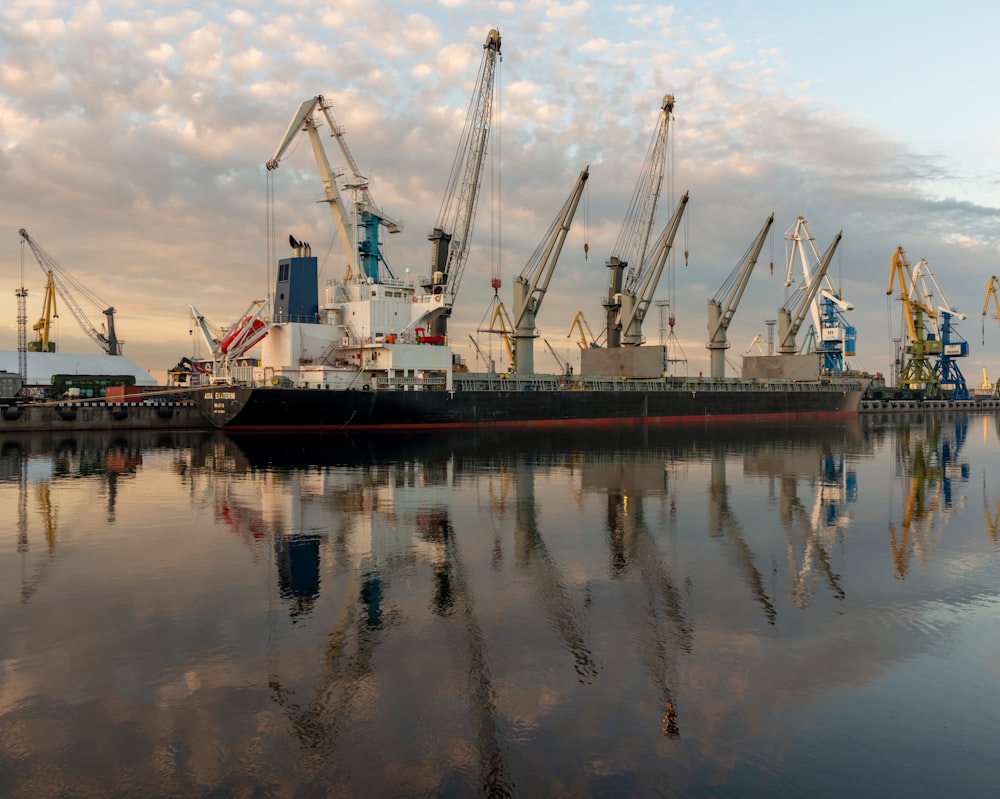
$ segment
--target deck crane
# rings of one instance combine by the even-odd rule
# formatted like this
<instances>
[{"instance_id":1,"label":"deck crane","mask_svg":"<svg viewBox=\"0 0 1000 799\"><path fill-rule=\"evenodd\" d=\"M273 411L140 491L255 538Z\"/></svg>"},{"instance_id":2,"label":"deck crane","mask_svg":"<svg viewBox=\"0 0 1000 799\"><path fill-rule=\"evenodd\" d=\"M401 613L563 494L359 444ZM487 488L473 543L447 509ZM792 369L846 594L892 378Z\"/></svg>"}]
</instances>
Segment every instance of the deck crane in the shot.
<instances>
[{"instance_id":1,"label":"deck crane","mask_svg":"<svg viewBox=\"0 0 1000 799\"><path fill-rule=\"evenodd\" d=\"M321 94L301 103L293 116L285 135L271 159L266 162L268 172L276 170L283 155L295 137L303 130L308 134L324 186L325 202L329 204L345 258L345 273L348 280L356 275L360 278L379 282L381 264L386 264L379 242L379 227L384 226L391 234L402 230L402 223L381 211L372 198L367 179L361 175L346 143L342 130L334 120L330 105ZM336 139L352 173L345 187L357 192L355 206L357 227L361 232L360 240L355 243L350 215L344 203L337 183L338 175L332 170L319 135L321 120L317 120L317 111L324 117L331 136ZM360 261L360 271L354 268Z\"/></svg>"},{"instance_id":2,"label":"deck crane","mask_svg":"<svg viewBox=\"0 0 1000 799\"><path fill-rule=\"evenodd\" d=\"M578 346L582 349L599 349L600 347L585 318L582 311L578 311L574 316L570 327L566 337L571 338L575 328L579 333L580 339Z\"/></svg>"},{"instance_id":3,"label":"deck crane","mask_svg":"<svg viewBox=\"0 0 1000 799\"><path fill-rule=\"evenodd\" d=\"M773 212L765 222L756 238L715 296L708 301L708 324L709 340L706 346L710 352L710 373L712 378L725 378L725 351L729 346L727 339L727 332L774 220Z\"/></svg>"},{"instance_id":4,"label":"deck crane","mask_svg":"<svg viewBox=\"0 0 1000 799\"><path fill-rule=\"evenodd\" d=\"M621 334L620 343L625 346L638 346L643 343L642 324L650 306L658 283L670 252L684 212L689 199L689 192L685 192L666 226L661 234L641 271L641 280L631 288L627 286L621 297L621 315L618 325Z\"/></svg>"},{"instance_id":5,"label":"deck crane","mask_svg":"<svg viewBox=\"0 0 1000 799\"><path fill-rule=\"evenodd\" d=\"M224 331L208 322L195 306L190 306L194 320L211 352L214 367L213 374L217 377L227 377L231 367L266 336L273 324L265 318L269 302L265 299L253 301L243 313Z\"/></svg>"},{"instance_id":6,"label":"deck crane","mask_svg":"<svg viewBox=\"0 0 1000 799\"><path fill-rule=\"evenodd\" d=\"M668 152L670 122L673 118L674 95L664 94L658 116L658 123L651 140L621 229L612 254L606 264L610 271L608 295L604 303L606 315L607 344L609 348L622 346L621 338L623 330L620 326L623 292L628 274L628 283L634 284L641 271L646 259L661 193Z\"/></svg>"},{"instance_id":7,"label":"deck crane","mask_svg":"<svg viewBox=\"0 0 1000 799\"><path fill-rule=\"evenodd\" d=\"M967 316L955 310L939 285L926 259L922 258L913 268L914 287L919 291L926 307L932 307L933 299L936 293L939 303L931 323L934 335L941 342L941 350L934 365L934 369L939 378L942 395L947 399L966 400L970 396L966 380L955 358L967 357L969 353L968 343L954 328L954 319L965 320Z\"/></svg>"},{"instance_id":8,"label":"deck crane","mask_svg":"<svg viewBox=\"0 0 1000 799\"><path fill-rule=\"evenodd\" d=\"M810 308L815 342L809 351L819 353L821 373L840 374L845 370L844 356L855 356L856 329L847 323L844 312L853 310L853 305L844 299L834 287L830 277L825 275ZM819 260L819 254L804 217L800 215L793 226L785 233L787 256L785 287L791 286L794 281L793 275L797 261L807 285L812 277L814 266Z\"/></svg>"},{"instance_id":9,"label":"deck crane","mask_svg":"<svg viewBox=\"0 0 1000 799\"><path fill-rule=\"evenodd\" d=\"M914 285L913 273L901 245L894 252L891 260L890 273L887 295L891 295L897 282L902 305L903 320L907 330L906 360L899 368L896 388L922 392L927 398L938 398L940 394L940 380L929 358L941 353L941 341L935 337L928 338L925 319L935 317L935 311L924 304L923 299Z\"/></svg>"},{"instance_id":10,"label":"deck crane","mask_svg":"<svg viewBox=\"0 0 1000 799\"><path fill-rule=\"evenodd\" d=\"M88 290L57 262L22 228L19 232L22 239L30 248L47 279L52 281L63 302L70 310L83 331L98 344L106 355L120 356L122 344L117 338L114 319L115 308L108 306L94 294ZM78 295L106 316L106 332L97 329L90 321L74 296Z\"/></svg>"},{"instance_id":11,"label":"deck crane","mask_svg":"<svg viewBox=\"0 0 1000 799\"><path fill-rule=\"evenodd\" d=\"M798 351L795 342L795 338L821 287L830 263L842 237L842 230L836 235L824 255L819 259L815 269L778 311L779 351L780 355L795 355Z\"/></svg>"},{"instance_id":12,"label":"deck crane","mask_svg":"<svg viewBox=\"0 0 1000 799\"><path fill-rule=\"evenodd\" d=\"M558 364L562 374L567 375L572 374L572 366L561 358L548 340L549 339L543 339L546 346Z\"/></svg>"},{"instance_id":13,"label":"deck crane","mask_svg":"<svg viewBox=\"0 0 1000 799\"><path fill-rule=\"evenodd\" d=\"M589 166L581 171L569 196L540 244L514 283L514 354L513 369L519 374L534 374L534 359L533 344L536 337L535 322L570 228L589 175Z\"/></svg>"},{"instance_id":14,"label":"deck crane","mask_svg":"<svg viewBox=\"0 0 1000 799\"><path fill-rule=\"evenodd\" d=\"M446 336L448 319L452 312L468 257L481 184L484 163L496 110L494 103L494 87L497 64L500 60L501 38L497 29L491 29L483 46L483 54L476 85L437 221L429 237L432 244L431 277L424 289L431 294L444 296L440 310L430 318L431 333ZM494 288L499 289L499 278L494 277Z\"/></svg>"}]
</instances>

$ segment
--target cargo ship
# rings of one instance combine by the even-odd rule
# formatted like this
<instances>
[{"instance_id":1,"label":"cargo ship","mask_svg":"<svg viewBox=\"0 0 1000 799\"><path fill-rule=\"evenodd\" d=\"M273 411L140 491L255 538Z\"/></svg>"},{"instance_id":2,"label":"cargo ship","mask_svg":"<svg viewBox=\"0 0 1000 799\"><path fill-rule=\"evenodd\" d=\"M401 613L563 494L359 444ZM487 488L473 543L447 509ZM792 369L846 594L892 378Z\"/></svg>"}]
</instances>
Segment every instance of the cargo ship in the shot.
<instances>
[{"instance_id":1,"label":"cargo ship","mask_svg":"<svg viewBox=\"0 0 1000 799\"><path fill-rule=\"evenodd\" d=\"M837 416L857 414L866 382L859 379L821 379L804 374L737 378L692 379L671 376L665 347L645 347L641 329L689 197L685 193L655 246L650 232L661 183L674 97L665 95L657 116L656 157L648 158L637 188L646 209L632 223L643 228L622 240L644 243L609 259L608 346L583 353L580 374L536 374L533 353L537 315L590 172L584 167L542 243L515 283L512 328L503 330L512 366L508 372L470 373L452 347L447 330L468 255L481 178L486 169L495 69L500 51L500 35L494 28L486 37L478 81L442 210L429 237L432 246L429 275L415 280L394 274L383 253L382 233L399 233L403 224L380 209L358 171L328 102L320 95L300 103L267 169L273 172L296 135L308 134L341 244L344 277L326 281L321 299L318 264L308 244L289 236L292 255L278 260L272 296L255 302L226 330L211 330L195 307L191 309L213 355L211 382L191 392L200 411L213 426L234 430L339 431L348 430L660 424L687 421ZM347 170L339 176L330 167L318 132L326 126L344 154ZM245 355L259 345L261 358L248 365ZM340 186L355 199L345 204ZM494 276L492 289L498 294L500 279Z\"/></svg>"},{"instance_id":2,"label":"cargo ship","mask_svg":"<svg viewBox=\"0 0 1000 799\"><path fill-rule=\"evenodd\" d=\"M454 373L449 386L417 388L376 381L359 390L269 386L213 386L197 392L196 402L204 415L214 426L235 430L337 431L482 427L631 426L691 422L731 421L738 419L773 420L806 417L818 418L857 415L864 386L861 381L799 382L729 379L722 380L671 378L629 380L588 377L568 378L540 375L526 377Z\"/></svg>"}]
</instances>

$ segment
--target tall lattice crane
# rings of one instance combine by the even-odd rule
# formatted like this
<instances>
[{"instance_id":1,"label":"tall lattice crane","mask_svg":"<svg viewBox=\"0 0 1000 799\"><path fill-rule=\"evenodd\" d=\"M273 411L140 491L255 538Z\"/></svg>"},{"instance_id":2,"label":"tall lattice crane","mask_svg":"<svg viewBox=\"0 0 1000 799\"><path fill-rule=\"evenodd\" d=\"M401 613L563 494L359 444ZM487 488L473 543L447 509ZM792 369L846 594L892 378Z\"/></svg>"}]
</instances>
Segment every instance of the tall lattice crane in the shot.
<instances>
[{"instance_id":1,"label":"tall lattice crane","mask_svg":"<svg viewBox=\"0 0 1000 799\"><path fill-rule=\"evenodd\" d=\"M389 233L401 232L402 223L384 213L372 199L367 179L361 174L346 142L342 129L333 118L331 106L321 94L301 103L291 120L285 135L272 157L265 163L269 173L277 169L284 154L300 131L305 131L309 137L325 191L325 201L330 206L345 260L345 275L348 280L356 274L361 278L379 282L381 264L391 273L383 255L379 239L379 227L385 227ZM331 167L319 135L319 128L323 122L317 118L317 112L321 113L331 134L336 140L352 174L343 187L354 192L355 221L351 222L351 216L343 200L338 183L338 175Z\"/></svg>"},{"instance_id":2,"label":"tall lattice crane","mask_svg":"<svg viewBox=\"0 0 1000 799\"><path fill-rule=\"evenodd\" d=\"M425 289L433 294L444 294L441 310L430 320L431 332L436 335L447 335L447 319L452 312L468 257L486 156L495 115L494 92L495 78L501 50L501 34L495 29L491 29L483 46L483 54L475 90L469 108L463 132L436 224L429 238L432 244L431 278Z\"/></svg>"},{"instance_id":3,"label":"tall lattice crane","mask_svg":"<svg viewBox=\"0 0 1000 799\"><path fill-rule=\"evenodd\" d=\"M820 368L823 373L841 374L845 369L844 356L854 356L856 344L856 328L847 322L844 312L853 310L853 305L842 298L827 274L822 279L816 295L810 305L814 343L810 351L815 352L820 356ZM798 216L795 224L785 233L787 258L785 287L791 286L795 279L793 274L798 263L803 278L808 285L820 257L804 216Z\"/></svg>"},{"instance_id":4,"label":"tall lattice crane","mask_svg":"<svg viewBox=\"0 0 1000 799\"><path fill-rule=\"evenodd\" d=\"M774 218L773 212L765 222L757 236L741 260L732 271L726 281L713 298L708 301L708 324L709 340L706 346L710 352L710 372L712 378L725 378L725 351L729 346L727 339L727 332L772 225Z\"/></svg>"},{"instance_id":5,"label":"tall lattice crane","mask_svg":"<svg viewBox=\"0 0 1000 799\"><path fill-rule=\"evenodd\" d=\"M534 370L533 342L536 337L535 322L584 189L589 176L589 166L580 173L569 196L536 251L515 281L514 290L514 371L520 374L532 374Z\"/></svg>"},{"instance_id":6,"label":"tall lattice crane","mask_svg":"<svg viewBox=\"0 0 1000 799\"><path fill-rule=\"evenodd\" d=\"M604 304L606 315L607 347L621 347L624 328L621 324L623 293L628 285L634 292L642 278L644 265L649 255L651 236L661 195L668 154L670 124L673 118L674 96L666 93L661 103L657 126L653 134L620 231L612 253L606 264L610 271L608 294Z\"/></svg>"},{"instance_id":7,"label":"tall lattice crane","mask_svg":"<svg viewBox=\"0 0 1000 799\"><path fill-rule=\"evenodd\" d=\"M115 308L109 306L75 278L53 258L22 228L19 232L22 239L30 248L47 279L53 281L56 289L65 306L69 307L71 312L85 334L98 344L106 355L121 356L122 342L117 338L114 320ZM106 330L100 330L92 323L76 300L77 295L106 316Z\"/></svg>"}]
</instances>

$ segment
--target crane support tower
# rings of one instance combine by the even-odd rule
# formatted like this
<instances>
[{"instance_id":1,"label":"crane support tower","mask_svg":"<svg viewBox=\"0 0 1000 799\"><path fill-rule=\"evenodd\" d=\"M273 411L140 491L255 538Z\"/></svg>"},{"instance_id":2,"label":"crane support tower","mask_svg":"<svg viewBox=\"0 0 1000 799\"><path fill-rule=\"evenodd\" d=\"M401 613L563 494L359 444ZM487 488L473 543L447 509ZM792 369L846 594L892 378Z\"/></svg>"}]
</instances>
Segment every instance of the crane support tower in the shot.
<instances>
[{"instance_id":1,"label":"crane support tower","mask_svg":"<svg viewBox=\"0 0 1000 799\"><path fill-rule=\"evenodd\" d=\"M501 51L501 38L497 29L491 29L483 46L483 54L476 86L437 222L429 237L432 244L431 277L424 289L432 294L444 296L439 313L430 321L434 335L446 335L448 318L452 312L468 257L487 152L495 114L494 95L495 77Z\"/></svg>"},{"instance_id":2,"label":"crane support tower","mask_svg":"<svg viewBox=\"0 0 1000 799\"><path fill-rule=\"evenodd\" d=\"M710 373L712 378L725 378L725 351L729 346L727 339L727 332L760 254L774 220L773 212L765 222L757 236L741 260L732 271L726 281L713 298L708 301L708 324L709 340L706 345L710 353Z\"/></svg>"},{"instance_id":3,"label":"crane support tower","mask_svg":"<svg viewBox=\"0 0 1000 799\"><path fill-rule=\"evenodd\" d=\"M845 370L844 356L854 356L856 352L856 328L848 323L844 313L853 310L853 305L842 298L827 274L823 278L809 309L811 316L815 343L811 350L820 356L820 372L827 374L842 374ZM800 215L793 226L785 234L787 254L786 287L793 285L795 268L798 262L806 286L810 282L820 258L805 218Z\"/></svg>"},{"instance_id":4,"label":"crane support tower","mask_svg":"<svg viewBox=\"0 0 1000 799\"><path fill-rule=\"evenodd\" d=\"M539 312L589 176L589 165L579 175L569 196L530 260L514 282L514 370L519 374L534 374L534 359L533 344L538 335L535 328L536 319Z\"/></svg>"},{"instance_id":5,"label":"crane support tower","mask_svg":"<svg viewBox=\"0 0 1000 799\"><path fill-rule=\"evenodd\" d=\"M56 261L22 228L19 232L22 239L30 248L48 281L52 281L65 306L69 307L74 317L85 334L95 342L106 355L118 356L122 354L122 342L117 338L114 318L115 308L108 306L93 293L87 289ZM89 320L76 298L77 294L106 317L105 330L100 330Z\"/></svg>"},{"instance_id":6,"label":"crane support tower","mask_svg":"<svg viewBox=\"0 0 1000 799\"><path fill-rule=\"evenodd\" d=\"M673 94L664 94L660 107L657 126L653 134L621 229L612 254L606 264L610 271L608 294L604 304L606 316L607 348L621 347L623 328L621 324L623 294L630 285L633 293L642 279L642 273L647 257L661 193L668 152L670 124L673 118L674 98Z\"/></svg>"}]
</instances>

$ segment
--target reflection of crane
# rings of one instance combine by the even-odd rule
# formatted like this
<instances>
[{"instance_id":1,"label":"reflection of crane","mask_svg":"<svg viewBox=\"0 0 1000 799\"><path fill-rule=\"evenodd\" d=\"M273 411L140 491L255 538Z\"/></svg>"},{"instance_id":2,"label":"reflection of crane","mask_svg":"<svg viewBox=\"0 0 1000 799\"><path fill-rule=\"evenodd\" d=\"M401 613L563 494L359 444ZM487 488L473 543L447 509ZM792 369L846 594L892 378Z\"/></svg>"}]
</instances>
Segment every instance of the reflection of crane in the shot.
<instances>
[{"instance_id":1,"label":"reflection of crane","mask_svg":"<svg viewBox=\"0 0 1000 799\"><path fill-rule=\"evenodd\" d=\"M444 294L443 307L432 323L434 335L447 335L447 319L454 305L469 253L485 159L496 110L493 103L495 74L501 48L500 33L495 29L491 29L483 46L483 54L476 86L437 221L430 237L432 247L431 280L426 289L433 294Z\"/></svg>"},{"instance_id":2,"label":"reflection of crane","mask_svg":"<svg viewBox=\"0 0 1000 799\"><path fill-rule=\"evenodd\" d=\"M589 349L587 348L599 349L600 347L587 322L581 309L575 314L566 337L571 339L574 329L578 331L580 339L578 346L582 349Z\"/></svg>"},{"instance_id":3,"label":"reflection of crane","mask_svg":"<svg viewBox=\"0 0 1000 799\"><path fill-rule=\"evenodd\" d=\"M780 513L787 532L787 555L791 569L792 593L798 606L803 609L811 603L817 571L823 574L832 593L838 599L844 599L846 595L841 583L841 576L832 571L830 549L823 540L814 518L806 509L797 495L797 478L793 475L784 475L781 484ZM797 524L804 544L800 559L797 554L791 528Z\"/></svg>"},{"instance_id":4,"label":"reflection of crane","mask_svg":"<svg viewBox=\"0 0 1000 799\"><path fill-rule=\"evenodd\" d=\"M708 324L709 340L707 346L711 355L710 362L711 378L725 378L725 351L728 347L727 332L749 280L774 219L773 212L765 222L756 238L713 298L708 301Z\"/></svg>"},{"instance_id":5,"label":"reflection of crane","mask_svg":"<svg viewBox=\"0 0 1000 799\"><path fill-rule=\"evenodd\" d=\"M643 264L640 276L634 283L630 281L621 297L621 313L616 325L621 333L621 343L627 346L638 346L643 343L642 324L653 300L653 296L665 266L689 198L689 193L685 192L650 254L647 262ZM671 317L671 329L674 321ZM609 342L611 335L609 326Z\"/></svg>"},{"instance_id":6,"label":"reflection of crane","mask_svg":"<svg viewBox=\"0 0 1000 799\"><path fill-rule=\"evenodd\" d=\"M589 175L589 166L580 173L568 198L540 244L514 283L514 371L520 374L534 374L534 359L533 342L536 337L535 322L576 211Z\"/></svg>"},{"instance_id":7,"label":"reflection of crane","mask_svg":"<svg viewBox=\"0 0 1000 799\"><path fill-rule=\"evenodd\" d=\"M811 310L814 301L821 288L831 261L842 236L842 232L838 232L826 252L818 262L814 271L809 275L780 309L778 314L779 346L779 353L783 355L797 354L795 339L807 313Z\"/></svg>"},{"instance_id":8,"label":"reflection of crane","mask_svg":"<svg viewBox=\"0 0 1000 799\"><path fill-rule=\"evenodd\" d=\"M594 661L575 607L559 572L558 564L545 543L537 524L533 477L531 466L518 468L515 474L517 493L515 529L515 549L519 563L531 572L538 600L574 661L575 670L581 681L589 683L600 672Z\"/></svg>"},{"instance_id":9,"label":"reflection of crane","mask_svg":"<svg viewBox=\"0 0 1000 799\"><path fill-rule=\"evenodd\" d=\"M709 490L709 532L712 537L726 537L730 542L738 565L743 572L753 594L757 602L761 607L770 625L775 625L776 609L764 586L764 578L754 562L754 554L744 539L737 519L730 506L728 497L729 491L725 471L725 453L714 451L711 463L711 480Z\"/></svg>"},{"instance_id":10,"label":"reflection of crane","mask_svg":"<svg viewBox=\"0 0 1000 799\"><path fill-rule=\"evenodd\" d=\"M608 295L605 301L607 341L607 347L621 347L621 321L623 293L626 287L625 273L628 269L628 283L633 283L641 273L649 254L648 250L661 192L663 177L668 157L669 131L674 103L673 95L665 94L658 115L658 123L651 140L619 235L607 264L610 271Z\"/></svg>"},{"instance_id":11,"label":"reflection of crane","mask_svg":"<svg viewBox=\"0 0 1000 799\"><path fill-rule=\"evenodd\" d=\"M611 572L614 579L621 579L631 570L637 570L645 592L641 610L627 615L645 627L636 636L642 657L663 697L663 711L662 732L671 738L680 737L677 708L675 704L668 663L673 649L689 653L693 646L693 634L683 608L683 597L672 579L656 540L650 532L643 513L641 497L632 496L620 488L608 491L607 520Z\"/></svg>"},{"instance_id":12,"label":"reflection of crane","mask_svg":"<svg viewBox=\"0 0 1000 799\"><path fill-rule=\"evenodd\" d=\"M925 258L920 260L912 270L914 288L918 291L924 307L931 307L936 295L938 303L935 314L930 321L934 336L942 344L934 368L942 394L946 398L964 400L969 398L967 383L955 359L968 356L969 350L967 341L958 334L954 327L954 319L965 320L967 315L957 312L945 296Z\"/></svg>"},{"instance_id":13,"label":"reflection of crane","mask_svg":"<svg viewBox=\"0 0 1000 799\"><path fill-rule=\"evenodd\" d=\"M907 344L905 348L905 361L898 370L897 388L923 391L926 397L935 398L940 397L940 381L929 357L941 353L941 340L927 336L925 318L934 318L935 311L927 305L914 284L914 275L902 247L897 247L892 257L887 295L893 294L894 285L898 283L899 297L902 303L902 314L907 333Z\"/></svg>"},{"instance_id":14,"label":"reflection of crane","mask_svg":"<svg viewBox=\"0 0 1000 799\"><path fill-rule=\"evenodd\" d=\"M947 421L954 427L946 432L944 426L946 422L935 414L926 416L925 426L921 429L902 427L897 431L897 458L902 475L908 486L902 521L898 533L895 522L889 525L890 546L896 579L905 579L911 552L922 555L933 537L941 532L948 521L953 508L952 485L953 480L966 481L969 475L969 465L956 461L967 435L968 418L957 416Z\"/></svg>"},{"instance_id":15,"label":"reflection of crane","mask_svg":"<svg viewBox=\"0 0 1000 799\"><path fill-rule=\"evenodd\" d=\"M69 308L83 331L100 346L105 354L115 356L121 355L121 344L116 335L114 319L115 309L110 307L80 283L29 236L23 227L19 232L23 241L28 244L47 279L54 282L55 287L64 303ZM106 333L98 330L90 321L77 301L76 296L80 297L106 316Z\"/></svg>"},{"instance_id":16,"label":"reflection of crane","mask_svg":"<svg viewBox=\"0 0 1000 799\"><path fill-rule=\"evenodd\" d=\"M847 323L843 312L853 310L853 305L843 299L832 283L827 273L820 278L818 290L809 305L813 321L810 333L811 345L804 352L816 352L820 357L821 372L839 374L845 370L844 355L853 356L855 352L856 329ZM785 235L787 252L786 287L792 286L796 260L798 260L806 287L811 283L814 274L812 266L819 263L820 257L804 217L799 216L795 224Z\"/></svg>"},{"instance_id":17,"label":"reflection of crane","mask_svg":"<svg viewBox=\"0 0 1000 799\"><path fill-rule=\"evenodd\" d=\"M325 192L325 200L330 206L345 258L347 280L353 276L356 259L361 258L361 276L379 282L379 265L384 262L379 243L378 229L381 224L391 232L399 232L402 228L401 223L387 216L379 209L371 198L366 179L360 175L344 139L342 130L334 121L329 105L321 94L301 103L294 115L282 141L266 165L269 172L278 168L280 160L294 138L303 130L308 134ZM355 191L361 196L355 203L357 214L356 223L363 235L356 245L351 232L351 223L337 184L337 176L331 168L318 133L319 124L314 113L318 109L323 114L331 133L336 139L352 171L350 182L346 187Z\"/></svg>"}]
</instances>

